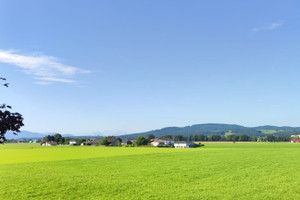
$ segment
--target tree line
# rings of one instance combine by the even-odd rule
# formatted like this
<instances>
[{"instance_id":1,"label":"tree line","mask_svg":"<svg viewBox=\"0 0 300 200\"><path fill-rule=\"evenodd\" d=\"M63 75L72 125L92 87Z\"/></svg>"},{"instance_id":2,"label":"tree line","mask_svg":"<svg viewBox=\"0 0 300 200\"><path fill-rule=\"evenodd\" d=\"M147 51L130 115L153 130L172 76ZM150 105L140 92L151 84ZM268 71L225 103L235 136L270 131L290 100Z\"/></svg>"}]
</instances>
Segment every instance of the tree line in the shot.
<instances>
[{"instance_id":1,"label":"tree line","mask_svg":"<svg viewBox=\"0 0 300 200\"><path fill-rule=\"evenodd\" d=\"M289 142L292 138L289 136L278 136L270 135L262 137L250 136L244 134L240 135L235 134L225 135L212 135L208 136L203 134L198 135L196 134L192 136L174 135L164 135L158 139L165 140L184 141L228 141L235 142L239 141L266 142ZM57 144L68 144L71 139L70 137L63 137L61 134L57 133L53 135L48 135L43 138L41 142L57 142ZM149 134L146 136L139 136L136 138L134 143L129 146L139 146L148 145L152 140L152 139L156 138L154 134ZM112 136L101 138L100 145L111 146L115 141L117 146L121 146L122 139ZM83 138L75 139L79 144L87 140Z\"/></svg>"},{"instance_id":2,"label":"tree line","mask_svg":"<svg viewBox=\"0 0 300 200\"><path fill-rule=\"evenodd\" d=\"M57 133L53 135L48 135L43 138L41 142L43 143L44 142L57 142L57 144L69 144L69 143L72 138L68 137L64 137L59 133ZM84 138L79 138L75 140L79 143L79 144L86 141L86 139Z\"/></svg>"},{"instance_id":3,"label":"tree line","mask_svg":"<svg viewBox=\"0 0 300 200\"><path fill-rule=\"evenodd\" d=\"M249 136L244 134L240 135L233 134L229 135L213 135L207 136L203 134L199 134L199 135L196 134L192 136L174 135L166 135L159 138L160 139L171 139L175 141L251 141L255 142L257 141L276 142L286 142L291 140L291 137L289 136L280 136L268 135L263 137Z\"/></svg>"}]
</instances>

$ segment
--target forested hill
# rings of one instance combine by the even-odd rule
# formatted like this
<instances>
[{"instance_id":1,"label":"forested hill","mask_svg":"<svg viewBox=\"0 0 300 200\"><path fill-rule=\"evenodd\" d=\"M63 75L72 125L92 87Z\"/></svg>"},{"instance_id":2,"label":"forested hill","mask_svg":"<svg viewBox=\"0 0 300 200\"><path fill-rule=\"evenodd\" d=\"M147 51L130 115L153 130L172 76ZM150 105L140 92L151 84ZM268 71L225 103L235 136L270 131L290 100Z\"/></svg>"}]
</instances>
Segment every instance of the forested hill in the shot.
<instances>
[{"instance_id":1,"label":"forested hill","mask_svg":"<svg viewBox=\"0 0 300 200\"><path fill-rule=\"evenodd\" d=\"M197 134L197 135L201 134L208 135L220 135L237 134L239 135L244 134L250 136L258 136L256 137L265 136L271 134L281 136L285 136L295 134L300 134L300 127L291 127L285 126L281 127L275 126L268 126L250 127L246 127L238 125L232 124L222 124L210 123L208 124L199 124L190 126L182 127L168 127L156 130L146 132L123 135L122 134L121 138L134 138L138 136L145 136L149 134L154 134L157 138L165 135L177 135L188 136Z\"/></svg>"}]
</instances>

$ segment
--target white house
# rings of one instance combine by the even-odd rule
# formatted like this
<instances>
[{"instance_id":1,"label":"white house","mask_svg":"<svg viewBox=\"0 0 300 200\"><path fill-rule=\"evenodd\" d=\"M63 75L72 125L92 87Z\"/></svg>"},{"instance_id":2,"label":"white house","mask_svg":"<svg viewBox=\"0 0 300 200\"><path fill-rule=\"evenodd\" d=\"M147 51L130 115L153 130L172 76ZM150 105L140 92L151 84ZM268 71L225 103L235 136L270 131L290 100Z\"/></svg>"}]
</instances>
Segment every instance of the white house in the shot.
<instances>
[{"instance_id":1,"label":"white house","mask_svg":"<svg viewBox=\"0 0 300 200\"><path fill-rule=\"evenodd\" d=\"M158 146L159 145L161 141L157 139L154 139L151 143L152 146Z\"/></svg>"},{"instance_id":2,"label":"white house","mask_svg":"<svg viewBox=\"0 0 300 200\"><path fill-rule=\"evenodd\" d=\"M291 135L291 138L298 139L300 138L300 135Z\"/></svg>"},{"instance_id":3,"label":"white house","mask_svg":"<svg viewBox=\"0 0 300 200\"><path fill-rule=\"evenodd\" d=\"M193 142L189 141L178 141L174 143L174 147L177 148L194 148L195 146L195 144Z\"/></svg>"},{"instance_id":4,"label":"white house","mask_svg":"<svg viewBox=\"0 0 300 200\"><path fill-rule=\"evenodd\" d=\"M134 144L135 140L129 139L125 140L122 140L121 145L129 145Z\"/></svg>"},{"instance_id":5,"label":"white house","mask_svg":"<svg viewBox=\"0 0 300 200\"><path fill-rule=\"evenodd\" d=\"M157 146L161 145L166 146L170 145L173 146L174 144L174 140L168 139L169 140L157 139L158 138L155 139L151 142L152 146Z\"/></svg>"},{"instance_id":6,"label":"white house","mask_svg":"<svg viewBox=\"0 0 300 200\"><path fill-rule=\"evenodd\" d=\"M50 141L42 143L42 146L56 146L57 144L57 142L53 141Z\"/></svg>"},{"instance_id":7,"label":"white house","mask_svg":"<svg viewBox=\"0 0 300 200\"><path fill-rule=\"evenodd\" d=\"M69 145L76 145L77 143L77 141L75 140L70 140L69 143Z\"/></svg>"}]
</instances>

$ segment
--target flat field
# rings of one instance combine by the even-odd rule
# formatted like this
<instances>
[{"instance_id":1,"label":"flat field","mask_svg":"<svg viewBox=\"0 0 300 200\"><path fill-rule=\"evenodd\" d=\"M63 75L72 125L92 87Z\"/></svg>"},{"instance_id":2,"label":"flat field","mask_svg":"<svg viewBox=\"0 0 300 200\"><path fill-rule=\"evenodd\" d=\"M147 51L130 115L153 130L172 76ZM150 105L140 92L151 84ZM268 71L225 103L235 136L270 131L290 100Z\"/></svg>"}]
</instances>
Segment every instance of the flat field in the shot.
<instances>
[{"instance_id":1,"label":"flat field","mask_svg":"<svg viewBox=\"0 0 300 200\"><path fill-rule=\"evenodd\" d=\"M300 199L300 144L280 143L207 143L204 147L193 149L151 148L99 147L70 147L66 146L48 147L42 147L37 145L21 144L6 144L0 146L0 174L1 182L0 199L129 199Z\"/></svg>"}]
</instances>

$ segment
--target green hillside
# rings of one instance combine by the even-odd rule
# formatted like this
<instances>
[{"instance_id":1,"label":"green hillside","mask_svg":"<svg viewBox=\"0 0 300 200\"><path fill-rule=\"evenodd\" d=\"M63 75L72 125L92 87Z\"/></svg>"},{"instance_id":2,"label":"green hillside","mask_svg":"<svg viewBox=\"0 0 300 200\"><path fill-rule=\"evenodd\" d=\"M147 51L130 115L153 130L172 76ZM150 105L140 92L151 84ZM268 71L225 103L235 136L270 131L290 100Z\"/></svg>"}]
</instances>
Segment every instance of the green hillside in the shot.
<instances>
[{"instance_id":1,"label":"green hillside","mask_svg":"<svg viewBox=\"0 0 300 200\"><path fill-rule=\"evenodd\" d=\"M149 131L145 132L130 134L121 136L121 138L135 138L138 136L145 136L149 134L154 134L157 138L165 135L177 135L188 136L197 134L197 135L201 134L208 135L220 135L237 134L239 135L244 134L250 136L262 137L271 134L278 136L286 136L294 134L300 134L300 127L291 127L285 126L281 127L275 126L267 126L249 127L245 127L240 125L230 124L223 124L210 123L206 124L198 124L190 126L180 127L168 127L156 130Z\"/></svg>"}]
</instances>

